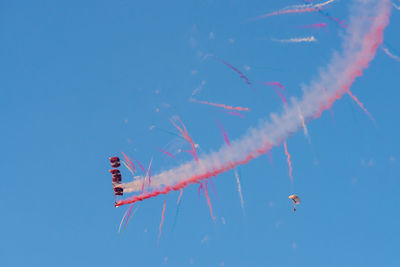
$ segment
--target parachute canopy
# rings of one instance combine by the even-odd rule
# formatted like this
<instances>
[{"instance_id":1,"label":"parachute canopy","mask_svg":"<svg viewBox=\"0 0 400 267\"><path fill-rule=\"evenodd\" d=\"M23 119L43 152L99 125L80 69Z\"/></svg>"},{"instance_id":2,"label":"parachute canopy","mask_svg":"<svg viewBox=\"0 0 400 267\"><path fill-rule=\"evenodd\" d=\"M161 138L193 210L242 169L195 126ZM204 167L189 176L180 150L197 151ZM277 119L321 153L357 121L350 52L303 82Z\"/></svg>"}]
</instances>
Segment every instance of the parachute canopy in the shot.
<instances>
[{"instance_id":1,"label":"parachute canopy","mask_svg":"<svg viewBox=\"0 0 400 267\"><path fill-rule=\"evenodd\" d=\"M116 196L122 196L123 194L123 188L119 186L121 184L122 178L121 172L117 169L116 168L120 167L120 159L117 157L109 157L111 166L115 169L108 170L112 175L112 180L114 192L115 197Z\"/></svg>"},{"instance_id":2,"label":"parachute canopy","mask_svg":"<svg viewBox=\"0 0 400 267\"><path fill-rule=\"evenodd\" d=\"M294 195L290 195L289 198L293 201L295 205L300 204L301 200L298 195L292 194Z\"/></svg>"}]
</instances>

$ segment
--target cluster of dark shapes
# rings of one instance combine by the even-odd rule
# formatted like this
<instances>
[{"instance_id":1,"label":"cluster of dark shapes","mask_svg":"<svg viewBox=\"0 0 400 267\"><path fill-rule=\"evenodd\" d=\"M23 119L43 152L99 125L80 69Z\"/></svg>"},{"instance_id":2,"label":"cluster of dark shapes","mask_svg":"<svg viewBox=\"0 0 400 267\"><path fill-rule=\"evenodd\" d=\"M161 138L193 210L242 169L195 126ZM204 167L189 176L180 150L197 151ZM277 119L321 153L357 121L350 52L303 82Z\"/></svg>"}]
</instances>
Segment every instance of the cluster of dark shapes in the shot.
<instances>
[{"instance_id":1,"label":"cluster of dark shapes","mask_svg":"<svg viewBox=\"0 0 400 267\"><path fill-rule=\"evenodd\" d=\"M114 195L118 196L122 196L123 194L123 188L122 188L117 185L120 185L122 180L122 176L120 172L117 168L119 168L121 164L120 163L120 159L117 157L112 157L109 159L113 170L112 168L109 172L112 174L112 178L114 193Z\"/></svg>"}]
</instances>

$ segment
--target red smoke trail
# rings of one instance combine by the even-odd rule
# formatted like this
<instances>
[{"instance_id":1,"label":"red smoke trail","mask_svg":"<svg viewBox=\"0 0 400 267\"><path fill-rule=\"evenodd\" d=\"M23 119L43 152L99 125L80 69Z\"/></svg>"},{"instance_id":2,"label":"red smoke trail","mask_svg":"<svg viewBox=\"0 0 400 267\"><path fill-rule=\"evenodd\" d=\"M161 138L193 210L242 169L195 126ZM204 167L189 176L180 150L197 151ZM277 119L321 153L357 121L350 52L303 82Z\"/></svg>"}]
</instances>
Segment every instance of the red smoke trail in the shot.
<instances>
[{"instance_id":1,"label":"red smoke trail","mask_svg":"<svg viewBox=\"0 0 400 267\"><path fill-rule=\"evenodd\" d=\"M136 207L136 208L132 214L131 215L132 208L134 204L132 204L129 210L129 213L128 217L127 217L123 232L126 230L126 227L131 217L132 218L134 216L139 207ZM118 231L120 232L121 227L126 215L127 215L128 211L128 210L127 210L124 215L123 219L122 219L120 224L119 229Z\"/></svg>"},{"instance_id":2,"label":"red smoke trail","mask_svg":"<svg viewBox=\"0 0 400 267\"><path fill-rule=\"evenodd\" d=\"M304 25L298 27L301 28L305 28L309 29L314 28L322 28L327 27L327 23L314 23L316 24Z\"/></svg>"},{"instance_id":3,"label":"red smoke trail","mask_svg":"<svg viewBox=\"0 0 400 267\"><path fill-rule=\"evenodd\" d=\"M123 165L134 175L134 173L131 167L128 165L130 163L124 163L126 162L122 161Z\"/></svg>"},{"instance_id":4,"label":"red smoke trail","mask_svg":"<svg viewBox=\"0 0 400 267\"><path fill-rule=\"evenodd\" d=\"M331 108L334 102L342 97L343 93L348 92L351 85L357 77L362 76L364 68L368 67L369 61L370 61L369 56L374 57L377 49L379 45L383 43L383 31L387 24L382 24L378 27L372 29L365 37L362 44L362 49L359 54L361 55L358 60L358 61L348 67L345 71L345 73L347 72L350 74L351 78L348 83L343 86L336 92L334 96L328 98L328 102L327 105L321 105L319 110L313 118L319 118L324 110L327 110ZM388 21L390 10L389 13L381 14L373 20L378 21ZM372 48L368 43L373 43Z\"/></svg>"},{"instance_id":5,"label":"red smoke trail","mask_svg":"<svg viewBox=\"0 0 400 267\"><path fill-rule=\"evenodd\" d=\"M249 80L240 70L223 60L216 57L212 57L216 60L219 61L224 64L228 67L233 70L240 75L240 78L244 79L247 85L252 86L252 84Z\"/></svg>"},{"instance_id":6,"label":"red smoke trail","mask_svg":"<svg viewBox=\"0 0 400 267\"><path fill-rule=\"evenodd\" d=\"M120 223L120 225L118 231L119 233L121 228L121 227L124 220L126 216L130 209L127 209L126 212L125 212L123 217ZM132 207L134 204L131 205L131 206Z\"/></svg>"},{"instance_id":7,"label":"red smoke trail","mask_svg":"<svg viewBox=\"0 0 400 267\"><path fill-rule=\"evenodd\" d=\"M371 119L372 121L376 121L375 120L372 116L364 106L363 103L361 103L355 95L354 96L350 90L347 90L347 92L349 95L360 107Z\"/></svg>"},{"instance_id":8,"label":"red smoke trail","mask_svg":"<svg viewBox=\"0 0 400 267\"><path fill-rule=\"evenodd\" d=\"M175 158L175 156L168 152L162 149L157 147L158 150L169 156L173 158Z\"/></svg>"},{"instance_id":9,"label":"red smoke trail","mask_svg":"<svg viewBox=\"0 0 400 267\"><path fill-rule=\"evenodd\" d=\"M279 82L265 82L264 85L268 85L275 86L279 87L281 90L285 91L285 87Z\"/></svg>"},{"instance_id":10,"label":"red smoke trail","mask_svg":"<svg viewBox=\"0 0 400 267\"><path fill-rule=\"evenodd\" d=\"M376 54L376 50L383 41L383 31L389 23L390 11L388 7L391 1L385 0L376 1L379 9L373 23L364 37L355 41L353 37L358 37L358 34L363 33L361 27L355 27L351 30L356 33L349 34L346 41L358 48L350 50L351 55L345 52L343 57L332 61L332 66L327 73L327 78L321 77L321 84L327 83L333 79L341 79L334 84L335 88L330 91L334 95L328 99L328 103L320 106L317 111L313 110L305 115L308 120L319 117L323 111L329 109L335 101L341 98L347 91L354 82L356 78L362 76L364 70L369 64ZM238 165L243 165L265 153L273 146L269 143L262 143L259 148L255 148L243 155L244 159L226 162L222 165L211 165L208 170L181 180L174 185L166 185L163 189L154 191L146 194L132 197L115 203L115 207L140 201L183 188L197 182L220 174L233 168ZM315 96L319 91L316 85L312 85L309 93L306 92L301 100L303 105L319 105ZM258 134L272 134L268 130L260 128ZM291 133L286 130L280 135L284 138ZM277 145L283 140L277 140L272 144ZM248 138L241 141L255 141ZM355 21L359 17L353 17ZM361 19L366 17L361 15ZM360 39L361 44L357 43ZM296 128L299 125L295 124ZM275 124L279 126L276 121Z\"/></svg>"},{"instance_id":11,"label":"red smoke trail","mask_svg":"<svg viewBox=\"0 0 400 267\"><path fill-rule=\"evenodd\" d=\"M164 216L166 205L166 198L163 205L162 215L161 216L161 221L159 226L159 230L158 241L159 242L162 232L162 227L164 220Z\"/></svg>"},{"instance_id":12,"label":"red smoke trail","mask_svg":"<svg viewBox=\"0 0 400 267\"><path fill-rule=\"evenodd\" d=\"M249 108L245 107L235 107L227 105L215 103L204 101L199 101L192 98L191 101L196 103L208 105L212 106L221 107L225 109L241 111L249 111Z\"/></svg>"},{"instance_id":13,"label":"red smoke trail","mask_svg":"<svg viewBox=\"0 0 400 267\"><path fill-rule=\"evenodd\" d=\"M268 17L273 16L285 14L300 13L313 12L317 12L321 9L323 8L319 7L321 8L310 7L306 7L308 8L304 8L298 9L299 8L286 10L277 11L265 14L255 18L252 20L257 20Z\"/></svg>"},{"instance_id":14,"label":"red smoke trail","mask_svg":"<svg viewBox=\"0 0 400 267\"><path fill-rule=\"evenodd\" d=\"M228 146L230 146L230 142L226 133L221 123L219 121L218 124L223 134L225 141Z\"/></svg>"},{"instance_id":15,"label":"red smoke trail","mask_svg":"<svg viewBox=\"0 0 400 267\"><path fill-rule=\"evenodd\" d=\"M287 161L289 166L289 174L291 181L292 185L293 183L292 168L291 158L290 154L287 149L287 145L286 140L282 143L284 144L285 153L287 157Z\"/></svg>"},{"instance_id":16,"label":"red smoke trail","mask_svg":"<svg viewBox=\"0 0 400 267\"><path fill-rule=\"evenodd\" d=\"M345 20L342 21L337 18L330 15L329 13L325 12L321 9L317 11L319 12L317 13L319 13L323 16L324 16L333 21L337 23L343 28L347 28L348 25L346 24ZM307 4L308 3L312 1L302 0L302 2Z\"/></svg>"},{"instance_id":17,"label":"red smoke trail","mask_svg":"<svg viewBox=\"0 0 400 267\"><path fill-rule=\"evenodd\" d=\"M211 202L209 197L207 185L205 185L205 194L207 199L207 203L209 207L210 213L211 216L215 224L215 217L213 216L213 212Z\"/></svg>"},{"instance_id":18,"label":"red smoke trail","mask_svg":"<svg viewBox=\"0 0 400 267\"><path fill-rule=\"evenodd\" d=\"M212 178L210 179L210 183L212 187L212 188L217 199L218 199L218 195L213 183Z\"/></svg>"},{"instance_id":19,"label":"red smoke trail","mask_svg":"<svg viewBox=\"0 0 400 267\"><path fill-rule=\"evenodd\" d=\"M167 194L172 191L177 191L194 183L198 183L200 181L205 180L214 176L216 176L222 173L232 169L239 165L245 165L251 160L257 157L261 154L268 152L272 147L268 142L260 148L256 150L256 153L251 153L246 156L245 159L227 163L226 165L218 168L214 167L212 171L209 171L202 174L193 176L188 179L181 182L173 186L166 186L162 189L151 192L141 195L134 196L130 198L119 201L115 203L116 207L145 200L163 194Z\"/></svg>"},{"instance_id":20,"label":"red smoke trail","mask_svg":"<svg viewBox=\"0 0 400 267\"><path fill-rule=\"evenodd\" d=\"M179 121L182 125L184 129L183 131L174 121L170 120L173 125L180 131L185 139L191 144L192 148L193 155L196 161L198 161L198 158L196 150L195 145L192 139L189 135L185 126L181 120L179 119L178 119Z\"/></svg>"},{"instance_id":21,"label":"red smoke trail","mask_svg":"<svg viewBox=\"0 0 400 267\"><path fill-rule=\"evenodd\" d=\"M200 186L199 184L198 191L198 197L200 198L201 189L203 188L203 184L200 182L199 181Z\"/></svg>"},{"instance_id":22,"label":"red smoke trail","mask_svg":"<svg viewBox=\"0 0 400 267\"><path fill-rule=\"evenodd\" d=\"M234 111L228 112L229 111L224 111L224 113L235 116L238 116L242 118L243 120L245 118L241 113L237 112L232 112Z\"/></svg>"},{"instance_id":23,"label":"red smoke trail","mask_svg":"<svg viewBox=\"0 0 400 267\"><path fill-rule=\"evenodd\" d=\"M146 172L143 166L137 159L133 157L136 162L137 162L141 169L144 174L146 173Z\"/></svg>"},{"instance_id":24,"label":"red smoke trail","mask_svg":"<svg viewBox=\"0 0 400 267\"><path fill-rule=\"evenodd\" d=\"M280 90L285 91L285 87L279 82L268 82L264 83L264 85L277 86ZM287 105L287 102L285 98L279 90L276 90L274 87L274 91L279 95L283 102Z\"/></svg>"},{"instance_id":25,"label":"red smoke trail","mask_svg":"<svg viewBox=\"0 0 400 267\"><path fill-rule=\"evenodd\" d=\"M124 232L125 230L130 217L132 209L134 205L133 203L129 209L127 217L124 228Z\"/></svg>"},{"instance_id":26,"label":"red smoke trail","mask_svg":"<svg viewBox=\"0 0 400 267\"><path fill-rule=\"evenodd\" d=\"M183 189L180 189L180 193L177 201L177 205L179 205L183 192Z\"/></svg>"},{"instance_id":27,"label":"red smoke trail","mask_svg":"<svg viewBox=\"0 0 400 267\"><path fill-rule=\"evenodd\" d=\"M126 156L124 152L121 151L124 156L126 161L127 161L128 165L132 166L130 167L133 168L134 172L136 172L136 170L135 166L129 158L129 157Z\"/></svg>"}]
</instances>

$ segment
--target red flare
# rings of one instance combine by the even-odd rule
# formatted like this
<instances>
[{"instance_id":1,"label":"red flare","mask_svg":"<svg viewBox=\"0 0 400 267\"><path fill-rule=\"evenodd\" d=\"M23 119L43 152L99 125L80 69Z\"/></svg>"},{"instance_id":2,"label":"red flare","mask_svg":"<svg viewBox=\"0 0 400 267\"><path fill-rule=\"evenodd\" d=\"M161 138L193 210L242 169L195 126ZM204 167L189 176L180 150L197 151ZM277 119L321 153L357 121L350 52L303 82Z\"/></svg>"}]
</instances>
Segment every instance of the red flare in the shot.
<instances>
[{"instance_id":1,"label":"red flare","mask_svg":"<svg viewBox=\"0 0 400 267\"><path fill-rule=\"evenodd\" d=\"M180 193L177 201L177 205L179 205L183 192L183 189L180 189Z\"/></svg>"},{"instance_id":2,"label":"red flare","mask_svg":"<svg viewBox=\"0 0 400 267\"><path fill-rule=\"evenodd\" d=\"M213 211L211 202L209 197L207 185L205 185L205 194L207 199L207 203L209 207L210 213L211 216L214 222L215 222L215 217L213 215Z\"/></svg>"},{"instance_id":3,"label":"red flare","mask_svg":"<svg viewBox=\"0 0 400 267\"><path fill-rule=\"evenodd\" d=\"M218 195L215 187L213 183L212 178L210 179L210 183L212 187L212 188L217 199L218 199Z\"/></svg>"},{"instance_id":4,"label":"red flare","mask_svg":"<svg viewBox=\"0 0 400 267\"><path fill-rule=\"evenodd\" d=\"M146 172L142 164L134 157L133 158L140 167L143 173L145 174Z\"/></svg>"},{"instance_id":5,"label":"red flare","mask_svg":"<svg viewBox=\"0 0 400 267\"><path fill-rule=\"evenodd\" d=\"M300 8L295 9L283 10L273 12L262 15L253 19L253 20L257 20L268 17L273 16L285 14L300 13L313 12L317 12L323 8L321 7L317 8L313 7L307 7L298 9Z\"/></svg>"},{"instance_id":6,"label":"red flare","mask_svg":"<svg viewBox=\"0 0 400 267\"><path fill-rule=\"evenodd\" d=\"M169 156L173 158L175 158L175 156L170 153L169 152L157 147L158 150Z\"/></svg>"},{"instance_id":7,"label":"red flare","mask_svg":"<svg viewBox=\"0 0 400 267\"><path fill-rule=\"evenodd\" d=\"M360 107L371 119L372 121L376 121L375 120L373 117L364 106L363 103L360 102L358 98L354 95L352 93L350 90L347 90L347 92L349 95Z\"/></svg>"},{"instance_id":8,"label":"red flare","mask_svg":"<svg viewBox=\"0 0 400 267\"><path fill-rule=\"evenodd\" d=\"M247 83L250 87L252 84L249 80L240 70L223 60L216 57L212 57L216 60L222 63L228 67L233 70L240 75L240 78L244 79L246 83L246 85Z\"/></svg>"},{"instance_id":9,"label":"red flare","mask_svg":"<svg viewBox=\"0 0 400 267\"><path fill-rule=\"evenodd\" d=\"M161 216L161 221L159 226L159 230L158 241L159 242L162 232L162 227L164 220L164 215L166 207L166 198L163 205L162 215Z\"/></svg>"},{"instance_id":10,"label":"red flare","mask_svg":"<svg viewBox=\"0 0 400 267\"><path fill-rule=\"evenodd\" d=\"M127 217L125 224L124 229L125 230L131 214L134 204L133 203L129 209Z\"/></svg>"},{"instance_id":11,"label":"red flare","mask_svg":"<svg viewBox=\"0 0 400 267\"><path fill-rule=\"evenodd\" d=\"M289 166L289 174L291 181L292 185L293 183L292 169L291 156L288 151L287 149L287 145L286 140L282 143L284 144L285 153L287 157L287 161Z\"/></svg>"},{"instance_id":12,"label":"red flare","mask_svg":"<svg viewBox=\"0 0 400 267\"><path fill-rule=\"evenodd\" d=\"M131 169L132 167L135 173L136 171L136 170L135 166L129 158L129 157L125 155L125 153L121 151L124 156L124 157L127 162L130 167L131 165Z\"/></svg>"},{"instance_id":13,"label":"red flare","mask_svg":"<svg viewBox=\"0 0 400 267\"><path fill-rule=\"evenodd\" d=\"M225 141L228 146L230 146L230 142L226 133L221 123L219 121L218 124L223 134Z\"/></svg>"},{"instance_id":14,"label":"red flare","mask_svg":"<svg viewBox=\"0 0 400 267\"><path fill-rule=\"evenodd\" d=\"M279 82L267 82L263 84L266 85L275 86L279 88L280 90L285 91L285 87ZM274 89L274 90L280 97L284 103L285 104L287 105L287 102L285 98L282 94L281 91L280 91L275 88Z\"/></svg>"},{"instance_id":15,"label":"red flare","mask_svg":"<svg viewBox=\"0 0 400 267\"><path fill-rule=\"evenodd\" d=\"M185 126L181 120L179 119L178 119L182 126L183 126L184 130L177 125L173 120L170 120L173 125L178 129L186 140L191 144L192 148L192 152L195 159L198 163L198 158L196 150L195 145L192 139L189 135Z\"/></svg>"},{"instance_id":16,"label":"red flare","mask_svg":"<svg viewBox=\"0 0 400 267\"><path fill-rule=\"evenodd\" d=\"M198 188L198 196L200 199L200 194L203 187L203 185L200 181L200 184Z\"/></svg>"},{"instance_id":17,"label":"red flare","mask_svg":"<svg viewBox=\"0 0 400 267\"><path fill-rule=\"evenodd\" d=\"M279 82L265 82L264 85L268 85L275 86L279 87L281 90L285 91L285 87Z\"/></svg>"},{"instance_id":18,"label":"red flare","mask_svg":"<svg viewBox=\"0 0 400 267\"><path fill-rule=\"evenodd\" d=\"M208 105L212 106L221 107L225 109L241 111L249 111L249 108L245 107L235 107L223 104L214 103L205 101L200 101L193 99L191 99L191 101L196 103Z\"/></svg>"}]
</instances>

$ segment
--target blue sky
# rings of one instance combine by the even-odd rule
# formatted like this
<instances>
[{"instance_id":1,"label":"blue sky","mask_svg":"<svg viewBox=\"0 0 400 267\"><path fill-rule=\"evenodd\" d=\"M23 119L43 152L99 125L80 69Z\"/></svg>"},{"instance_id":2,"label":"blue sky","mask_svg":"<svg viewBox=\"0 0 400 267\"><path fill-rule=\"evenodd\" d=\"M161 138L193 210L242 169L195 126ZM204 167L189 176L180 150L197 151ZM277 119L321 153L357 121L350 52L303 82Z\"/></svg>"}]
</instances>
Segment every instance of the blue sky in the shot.
<instances>
[{"instance_id":1,"label":"blue sky","mask_svg":"<svg viewBox=\"0 0 400 267\"><path fill-rule=\"evenodd\" d=\"M175 227L173 227L178 193L174 193L142 202L123 235L116 233L126 207L115 209L108 158L123 151L147 165L153 156L153 172L157 173L190 160L190 156L180 152L175 161L156 150L159 146L172 152L188 148L181 139L164 131L177 132L167 119L179 115L203 153L219 148L224 141L216 120L222 123L230 139L240 138L246 130L270 113L282 111L282 103L271 87L263 87L260 82L279 81L286 87L287 96L301 96L300 84L307 84L330 59L333 51L339 50L344 30L317 13L287 15L252 21L247 19L300 2L293 1L126 1L3 1L0 5L0 74L2 127L1 154L3 184L0 188L2 218L1 223L0 266L331 266L399 266L396 253L400 205L398 201L399 175L399 92L396 87L399 82L400 63L388 57L380 48L370 66L351 88L376 119L376 126L350 98L345 96L320 118L308 124L311 144L300 131L287 141L293 164L294 190L304 200L293 215L288 195L292 192L283 146L272 149L273 167L265 155L240 168L246 216L243 217L233 172L224 173L213 180L218 195L209 190L217 222L212 222L204 194L197 196L197 185L185 189ZM222 113L219 109L188 102L192 92L200 86L196 99L252 108L243 119ZM385 32L385 42L394 54L400 54L400 12L394 9L390 24ZM212 54L241 69L256 86L256 93L237 74L219 62L204 59L205 54ZM349 19L349 1L339 1L327 11L338 18ZM270 40L310 36L317 38L317 43L284 44ZM156 246L162 207L165 198L167 202L162 238ZM297 26L323 22L329 25L324 29L302 29ZM124 169L123 180L128 181L133 178Z\"/></svg>"}]
</instances>

